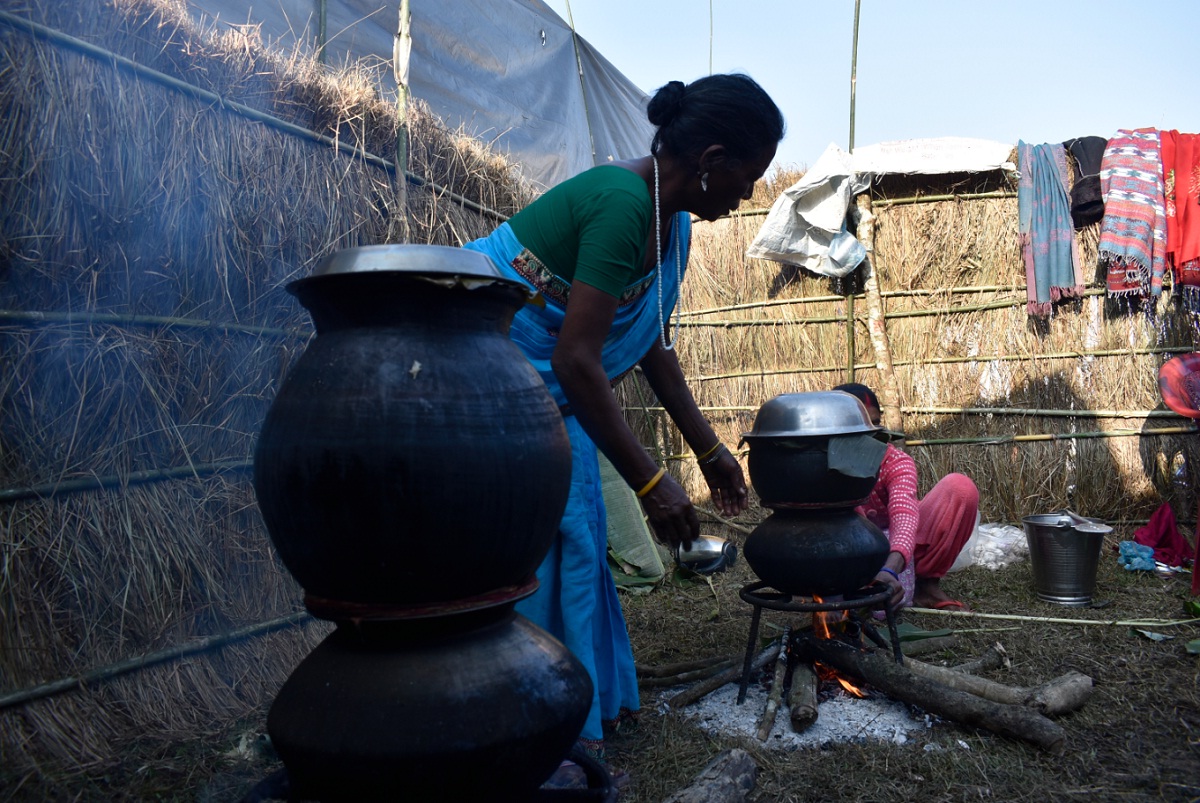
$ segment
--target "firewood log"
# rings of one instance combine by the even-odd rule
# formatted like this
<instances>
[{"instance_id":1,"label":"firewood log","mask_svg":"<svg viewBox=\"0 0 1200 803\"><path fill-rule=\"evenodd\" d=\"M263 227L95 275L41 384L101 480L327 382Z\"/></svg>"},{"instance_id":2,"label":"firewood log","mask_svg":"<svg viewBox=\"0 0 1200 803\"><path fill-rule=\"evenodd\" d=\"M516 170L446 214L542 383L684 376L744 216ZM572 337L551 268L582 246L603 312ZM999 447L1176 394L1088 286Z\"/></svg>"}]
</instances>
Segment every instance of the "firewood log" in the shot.
<instances>
[{"instance_id":1,"label":"firewood log","mask_svg":"<svg viewBox=\"0 0 1200 803\"><path fill-rule=\"evenodd\" d=\"M757 768L752 758L746 751L735 748L720 753L698 774L690 785L670 795L662 803L744 803L755 785Z\"/></svg>"},{"instance_id":2,"label":"firewood log","mask_svg":"<svg viewBox=\"0 0 1200 803\"><path fill-rule=\"evenodd\" d=\"M803 733L818 720L818 692L819 680L814 668L808 663L802 661L797 663L793 671L788 700L792 730L796 733Z\"/></svg>"},{"instance_id":3,"label":"firewood log","mask_svg":"<svg viewBox=\"0 0 1200 803\"><path fill-rule=\"evenodd\" d=\"M1070 672L1037 687L1014 687L950 669L920 662L909 658L904 665L912 672L952 688L972 694L994 702L1012 705L1027 706L1047 716L1053 716L1078 710L1090 697L1093 690L1093 679L1078 672Z\"/></svg>"},{"instance_id":4,"label":"firewood log","mask_svg":"<svg viewBox=\"0 0 1200 803\"><path fill-rule=\"evenodd\" d=\"M896 699L916 705L929 712L964 725L983 728L1007 737L1028 741L1051 753L1061 753L1065 744L1065 730L1029 706L997 703L931 680L895 663L890 656L868 652L835 640L804 637L794 640L799 657L803 660L822 663L862 680Z\"/></svg>"}]
</instances>

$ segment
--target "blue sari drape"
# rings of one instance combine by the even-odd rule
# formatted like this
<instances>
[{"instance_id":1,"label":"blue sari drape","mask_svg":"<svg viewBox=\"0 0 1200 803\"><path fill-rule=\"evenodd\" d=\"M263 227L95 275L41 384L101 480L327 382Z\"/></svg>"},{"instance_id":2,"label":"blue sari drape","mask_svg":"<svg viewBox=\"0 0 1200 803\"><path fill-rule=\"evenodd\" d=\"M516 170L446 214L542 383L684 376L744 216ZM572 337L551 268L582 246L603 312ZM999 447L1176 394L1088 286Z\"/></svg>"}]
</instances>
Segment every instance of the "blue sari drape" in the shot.
<instances>
[{"instance_id":1,"label":"blue sari drape","mask_svg":"<svg viewBox=\"0 0 1200 803\"><path fill-rule=\"evenodd\" d=\"M516 606L518 611L562 641L586 667L594 685L592 704L580 738L594 741L603 739L603 723L616 720L623 710L637 711L639 702L633 655L618 595L607 562L607 527L596 447L573 415L564 419L572 449L572 473L569 499L556 540L538 570L539 590ZM606 375L614 381L630 370L652 348L660 332L659 286L662 282L662 319L668 319L677 302L679 290L676 262L686 267L691 217L682 212L675 216L660 274L632 286L621 300L601 354ZM565 306L534 279L523 260L528 253L507 224L503 224L491 235L463 246L489 256L503 274L541 293L546 305L527 304L515 317L509 334L537 370L560 407L568 402L549 364L565 314Z\"/></svg>"}]
</instances>

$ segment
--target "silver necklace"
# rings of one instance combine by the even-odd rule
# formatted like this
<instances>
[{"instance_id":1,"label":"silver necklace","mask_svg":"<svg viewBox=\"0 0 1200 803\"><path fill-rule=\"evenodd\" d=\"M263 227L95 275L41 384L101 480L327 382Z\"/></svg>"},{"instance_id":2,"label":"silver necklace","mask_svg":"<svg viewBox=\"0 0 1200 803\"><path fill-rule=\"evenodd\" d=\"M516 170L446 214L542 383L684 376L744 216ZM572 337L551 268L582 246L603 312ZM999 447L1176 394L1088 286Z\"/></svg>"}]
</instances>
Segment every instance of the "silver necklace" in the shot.
<instances>
[{"instance_id":1,"label":"silver necklace","mask_svg":"<svg viewBox=\"0 0 1200 803\"><path fill-rule=\"evenodd\" d=\"M659 337L663 350L671 351L678 339L680 324L680 318L677 301L674 313L674 335L669 343L666 338L666 322L664 314L661 235L661 221L659 179L659 169L656 156L652 155L654 174L654 194L656 237L656 269L658 273L658 289ZM677 292L681 291L682 273L678 226L673 229L677 283Z\"/></svg>"}]
</instances>

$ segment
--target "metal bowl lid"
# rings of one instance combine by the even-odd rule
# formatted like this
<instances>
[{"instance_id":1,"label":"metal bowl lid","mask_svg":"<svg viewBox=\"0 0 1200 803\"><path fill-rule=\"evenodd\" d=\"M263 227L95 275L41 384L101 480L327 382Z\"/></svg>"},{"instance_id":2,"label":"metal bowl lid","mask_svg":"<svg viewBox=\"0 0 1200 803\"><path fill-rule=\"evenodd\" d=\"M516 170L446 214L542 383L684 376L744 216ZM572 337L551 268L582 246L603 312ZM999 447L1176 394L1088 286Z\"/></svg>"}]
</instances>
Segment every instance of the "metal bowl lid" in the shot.
<instances>
[{"instance_id":1,"label":"metal bowl lid","mask_svg":"<svg viewBox=\"0 0 1200 803\"><path fill-rule=\"evenodd\" d=\"M395 272L432 277L456 277L511 281L502 275L490 258L481 253L461 248L433 245L389 244L355 247L341 250L324 259L312 272L313 277L340 274Z\"/></svg>"},{"instance_id":2,"label":"metal bowl lid","mask_svg":"<svg viewBox=\"0 0 1200 803\"><path fill-rule=\"evenodd\" d=\"M779 395L763 404L758 411L751 431L743 434L743 439L793 438L875 432L881 429L872 423L868 411L858 398L843 391L814 391Z\"/></svg>"}]
</instances>

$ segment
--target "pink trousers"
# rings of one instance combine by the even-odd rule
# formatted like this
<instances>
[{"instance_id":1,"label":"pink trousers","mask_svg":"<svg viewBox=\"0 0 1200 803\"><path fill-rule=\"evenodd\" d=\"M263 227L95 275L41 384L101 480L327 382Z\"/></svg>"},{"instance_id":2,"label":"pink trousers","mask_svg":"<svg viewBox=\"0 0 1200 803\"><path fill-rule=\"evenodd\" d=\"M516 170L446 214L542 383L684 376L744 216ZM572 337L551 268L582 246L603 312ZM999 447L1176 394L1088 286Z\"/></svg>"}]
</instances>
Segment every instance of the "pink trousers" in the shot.
<instances>
[{"instance_id":1,"label":"pink trousers","mask_svg":"<svg viewBox=\"0 0 1200 803\"><path fill-rule=\"evenodd\" d=\"M979 508L979 492L973 481L965 475L952 473L942 478L918 503L919 520L914 551L915 571L917 578L941 578L947 573L974 530Z\"/></svg>"}]
</instances>

